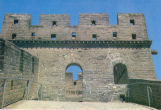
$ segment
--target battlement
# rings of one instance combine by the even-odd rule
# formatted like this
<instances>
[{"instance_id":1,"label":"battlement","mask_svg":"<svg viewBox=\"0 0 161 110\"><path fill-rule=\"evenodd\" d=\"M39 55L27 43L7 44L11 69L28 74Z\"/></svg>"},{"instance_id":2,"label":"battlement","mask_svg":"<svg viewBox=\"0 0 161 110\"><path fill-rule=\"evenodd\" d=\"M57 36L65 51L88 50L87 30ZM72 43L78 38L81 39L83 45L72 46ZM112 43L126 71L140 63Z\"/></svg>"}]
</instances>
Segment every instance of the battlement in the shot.
<instances>
[{"instance_id":1,"label":"battlement","mask_svg":"<svg viewBox=\"0 0 161 110\"><path fill-rule=\"evenodd\" d=\"M50 26L55 25L54 23L53 25L54 20L56 23L56 27L57 26L70 26L70 16L66 14L41 14L39 20L39 25L42 26ZM91 13L89 14L80 14L79 17L79 25L96 25L94 26L103 25L109 25L109 18L108 14L100 13ZM145 21L144 18L144 14L142 13L119 13L117 16L118 25L122 24L126 23L125 24L129 25L129 21L132 20L137 21L135 25L139 24L139 19L141 19L141 21ZM4 18L4 22L2 23L9 23L14 24L14 19L15 20L21 21L17 24L21 25L24 25L20 23L27 23L31 26L32 16L31 14L6 14ZM16 24L18 23L15 23Z\"/></svg>"},{"instance_id":2,"label":"battlement","mask_svg":"<svg viewBox=\"0 0 161 110\"><path fill-rule=\"evenodd\" d=\"M28 14L6 14L4 17L3 25L4 24L12 25L10 24L14 25L12 24L18 25L16 24L21 25L27 25L25 26L29 25L27 26L31 25L32 15Z\"/></svg>"},{"instance_id":3,"label":"battlement","mask_svg":"<svg viewBox=\"0 0 161 110\"><path fill-rule=\"evenodd\" d=\"M93 14L79 14L79 26L70 26L70 19L69 15L40 15L40 21L39 25L31 25L32 15L7 14L4 18L4 21L2 27L2 32L0 36L0 72L8 75L9 77L14 76L20 76L27 79L29 78L35 80L42 85L38 89L38 86L27 81L23 87L23 83L17 84L11 80L8 87L6 84L6 80L4 80L3 91L5 92L5 86L7 87L6 92L7 96L1 95L0 99L4 98L5 106L9 102L13 103L21 99L25 98L26 94L31 93L36 93L38 97L42 100L69 101L76 101L105 102L119 100L121 95L128 93L126 96L131 96L133 101L133 95L137 100L140 95L134 95L137 93L145 94L147 96L143 102L147 102L147 98L151 97L144 92L137 92L142 89L136 87L136 92L131 90L135 89L133 85L129 92L127 85L131 80L128 79L143 79L143 84L147 79L154 80L155 78L155 74L150 47L152 42L152 41L148 39L147 31L144 16L144 14L123 14L125 13L118 14L117 21L118 19L118 24L114 26L109 24L109 18L107 14L97 13ZM143 91L148 90L153 86L145 84ZM70 70L69 74L67 70L69 66L76 66ZM76 69L77 66L82 70L76 73ZM74 80L73 76L77 75L78 80ZM37 99L33 94L30 99ZM155 86L152 91L157 91L156 86ZM26 96L28 100L30 98L30 94ZM15 95L10 93L15 91ZM16 87L20 86L20 88Z\"/></svg>"},{"instance_id":4,"label":"battlement","mask_svg":"<svg viewBox=\"0 0 161 110\"><path fill-rule=\"evenodd\" d=\"M69 26L70 24L70 20L69 15L40 15L40 19L39 24L42 26Z\"/></svg>"},{"instance_id":5,"label":"battlement","mask_svg":"<svg viewBox=\"0 0 161 110\"><path fill-rule=\"evenodd\" d=\"M23 39L42 39L63 40L148 40L147 32L146 27L144 16L144 14L140 13L131 14L125 13L121 13L117 15L118 24L114 26L109 24L109 18L107 14L99 13L94 13L90 14L80 14L79 17L79 25L75 26L71 26L70 23L70 16L65 14L53 15L44 15L46 14L40 15L39 25L35 25L37 26L31 24L32 16L33 15L23 14L7 14L5 15L2 27L2 35L1 33L2 38L9 40L18 39L24 40Z\"/></svg>"},{"instance_id":6,"label":"battlement","mask_svg":"<svg viewBox=\"0 0 161 110\"><path fill-rule=\"evenodd\" d=\"M109 18L107 14L97 13L99 14L80 14L79 17L79 25L91 25L95 26L100 25L104 26L105 25L109 25Z\"/></svg>"}]
</instances>

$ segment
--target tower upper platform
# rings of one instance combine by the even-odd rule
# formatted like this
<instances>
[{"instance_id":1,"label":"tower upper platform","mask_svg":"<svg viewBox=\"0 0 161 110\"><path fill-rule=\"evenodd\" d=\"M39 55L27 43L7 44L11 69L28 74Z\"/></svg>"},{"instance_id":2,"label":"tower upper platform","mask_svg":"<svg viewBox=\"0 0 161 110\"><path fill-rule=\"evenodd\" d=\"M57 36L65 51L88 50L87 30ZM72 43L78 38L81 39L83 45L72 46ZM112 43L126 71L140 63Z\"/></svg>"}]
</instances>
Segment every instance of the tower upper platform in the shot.
<instances>
[{"instance_id":1,"label":"tower upper platform","mask_svg":"<svg viewBox=\"0 0 161 110\"><path fill-rule=\"evenodd\" d=\"M94 40L98 41L111 40L135 40L133 41L140 40L148 40L147 30L145 21L144 14L140 13L132 14L126 13L122 13L118 14L117 18L117 22L118 24L113 26L109 24L109 18L107 14L99 13L94 13L90 14L80 14L79 17L79 25L75 26L70 26L70 19L69 15L40 15L39 25L31 25L32 15L26 14L7 14L5 15L2 27L2 31L0 37L9 40L32 40L30 39L39 40L53 40L60 41L67 40L88 41Z\"/></svg>"}]
</instances>

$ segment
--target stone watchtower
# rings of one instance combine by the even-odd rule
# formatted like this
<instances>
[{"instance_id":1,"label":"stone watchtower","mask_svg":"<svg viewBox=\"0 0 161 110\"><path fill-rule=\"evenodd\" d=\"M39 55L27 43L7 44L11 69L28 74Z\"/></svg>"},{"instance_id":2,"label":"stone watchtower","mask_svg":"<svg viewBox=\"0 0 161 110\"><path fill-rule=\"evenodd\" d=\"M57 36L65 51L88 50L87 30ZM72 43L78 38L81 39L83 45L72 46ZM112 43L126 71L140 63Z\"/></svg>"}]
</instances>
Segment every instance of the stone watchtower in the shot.
<instances>
[{"instance_id":1,"label":"stone watchtower","mask_svg":"<svg viewBox=\"0 0 161 110\"><path fill-rule=\"evenodd\" d=\"M124 14L122 13L117 15L118 24L114 26L109 25L109 18L107 14L79 14L79 25L75 26L70 26L70 19L68 15L40 15L39 25L31 25L31 15L15 14L9 14L5 15L2 27L2 31L0 37L13 43L22 49L39 58L38 75L37 81L42 84L42 95L44 100L66 100L85 101L108 101L113 100L126 91L126 85L129 79L155 79L155 75L152 58L150 46L151 46L152 41L148 39L147 31L144 16L143 14ZM78 78L79 85L77 90L74 82L72 86L72 81L68 81L72 75L67 75L66 68L71 65L76 65L80 67L82 71L81 74L81 78ZM68 89L68 93L79 93L75 95L77 96L72 95L67 99L66 88ZM70 91L70 87L72 88L73 91ZM65 86L70 85L69 88Z\"/></svg>"}]
</instances>

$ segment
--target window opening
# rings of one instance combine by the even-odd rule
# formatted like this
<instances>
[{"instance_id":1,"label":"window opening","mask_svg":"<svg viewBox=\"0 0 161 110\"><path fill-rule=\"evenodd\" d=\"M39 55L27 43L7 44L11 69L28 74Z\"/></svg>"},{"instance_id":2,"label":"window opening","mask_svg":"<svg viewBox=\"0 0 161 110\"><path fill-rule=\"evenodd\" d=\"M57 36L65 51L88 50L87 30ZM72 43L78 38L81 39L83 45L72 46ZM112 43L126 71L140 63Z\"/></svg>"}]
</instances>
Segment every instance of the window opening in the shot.
<instances>
[{"instance_id":1,"label":"window opening","mask_svg":"<svg viewBox=\"0 0 161 110\"><path fill-rule=\"evenodd\" d=\"M132 34L132 39L136 39L136 34Z\"/></svg>"},{"instance_id":2,"label":"window opening","mask_svg":"<svg viewBox=\"0 0 161 110\"><path fill-rule=\"evenodd\" d=\"M97 35L95 34L92 35L92 40L97 40Z\"/></svg>"},{"instance_id":3,"label":"window opening","mask_svg":"<svg viewBox=\"0 0 161 110\"><path fill-rule=\"evenodd\" d=\"M18 24L20 22L18 20L14 20L14 24Z\"/></svg>"},{"instance_id":4,"label":"window opening","mask_svg":"<svg viewBox=\"0 0 161 110\"><path fill-rule=\"evenodd\" d=\"M54 40L56 39L56 34L51 34L51 39Z\"/></svg>"},{"instance_id":5,"label":"window opening","mask_svg":"<svg viewBox=\"0 0 161 110\"><path fill-rule=\"evenodd\" d=\"M131 26L135 25L135 23L134 19L131 19L130 21L130 25L133 25Z\"/></svg>"},{"instance_id":6,"label":"window opening","mask_svg":"<svg viewBox=\"0 0 161 110\"><path fill-rule=\"evenodd\" d=\"M16 38L16 34L14 32L12 35L12 39L15 39Z\"/></svg>"},{"instance_id":7,"label":"window opening","mask_svg":"<svg viewBox=\"0 0 161 110\"><path fill-rule=\"evenodd\" d=\"M96 21L94 20L91 21L92 25L96 25Z\"/></svg>"}]
</instances>

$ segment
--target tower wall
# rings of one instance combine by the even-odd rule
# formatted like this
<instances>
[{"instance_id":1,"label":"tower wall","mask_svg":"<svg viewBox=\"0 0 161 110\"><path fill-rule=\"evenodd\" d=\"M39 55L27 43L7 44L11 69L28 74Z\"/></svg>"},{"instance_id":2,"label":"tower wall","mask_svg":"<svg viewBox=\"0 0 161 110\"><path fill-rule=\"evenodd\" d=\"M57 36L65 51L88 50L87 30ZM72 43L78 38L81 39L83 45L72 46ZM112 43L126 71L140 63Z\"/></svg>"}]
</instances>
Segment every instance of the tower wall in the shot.
<instances>
[{"instance_id":1,"label":"tower wall","mask_svg":"<svg viewBox=\"0 0 161 110\"><path fill-rule=\"evenodd\" d=\"M70 24L70 20L69 15L40 15L40 21L39 22L41 26L53 26L53 22L57 23L54 25L59 26L69 26Z\"/></svg>"},{"instance_id":2,"label":"tower wall","mask_svg":"<svg viewBox=\"0 0 161 110\"><path fill-rule=\"evenodd\" d=\"M62 101L66 100L65 97L65 70L68 65L74 63L78 64L81 66L83 73L83 91L82 101L109 101L113 100L118 99L120 94L125 94L126 90L126 84L114 84L114 74L113 70L115 65L119 63L126 65L128 77L128 79L155 79L155 75L152 58L151 52L150 48L151 42L148 38L145 22L144 15L142 14L118 14L118 24L114 26L110 25L108 19L108 15L104 14L81 14L79 18L79 26L69 26L69 15L40 15L40 25L35 26L30 24L31 20L31 15L23 15L9 14L5 16L4 21L2 28L2 32L1 37L15 43L19 47L40 59L39 62L38 82L43 85L42 93L43 100L57 100ZM25 57L26 60L24 68L26 73L31 72L31 64L27 64L31 61L31 57ZM17 52L15 57L19 58L20 53ZM76 32L76 36L72 37L72 32ZM14 21L15 19L20 21L15 24ZM114 32L117 33L117 36L113 36ZM12 34L16 34L16 37L13 38ZM55 21L57 25L53 25L53 21ZM54 39L51 39L51 37L54 33ZM19 62L13 60L18 65ZM91 24L94 20L95 24ZM95 39L92 39L94 35ZM23 55L29 55L27 53Z\"/></svg>"},{"instance_id":3,"label":"tower wall","mask_svg":"<svg viewBox=\"0 0 161 110\"><path fill-rule=\"evenodd\" d=\"M31 25L31 20L32 16L31 15L17 14L6 14L3 21L1 33L2 34L2 38L6 39L9 40L7 39L12 39L12 34L16 33L15 34L17 35L16 38L23 39L27 36L28 36L28 34L31 36L29 32L29 29ZM18 24L16 21L13 20L18 20Z\"/></svg>"},{"instance_id":4,"label":"tower wall","mask_svg":"<svg viewBox=\"0 0 161 110\"><path fill-rule=\"evenodd\" d=\"M31 15L30 15L9 14L5 15L4 20L2 27L2 37L8 40L12 40L12 34L16 34L16 38L14 39L25 39L46 39L50 40L51 38L51 34L56 34L56 40L92 40L92 35L96 33L96 40L148 40L147 30L146 28L144 16L143 14L118 14L118 24L114 26L113 25L109 25L108 16L109 15L103 14L80 14L79 19L79 25L75 26L70 26L70 20L69 15L40 15L40 25L31 25ZM14 24L14 19L19 20L19 24ZM72 32L76 32L76 37L73 39L72 34ZM117 32L117 38L113 37L113 32ZM130 25L130 20L134 20L134 25ZM132 39L132 34L136 34L136 39ZM93 25L90 23L94 20L96 23L96 25ZM52 24L54 20L56 22L56 26ZM35 32L35 36L31 36L33 32Z\"/></svg>"},{"instance_id":5,"label":"tower wall","mask_svg":"<svg viewBox=\"0 0 161 110\"><path fill-rule=\"evenodd\" d=\"M79 17L79 25L91 26L92 24L91 22L93 21L96 23L94 24L92 25L97 25L106 26L109 24L109 18L107 14L103 14L99 13L97 14L80 14Z\"/></svg>"},{"instance_id":6,"label":"tower wall","mask_svg":"<svg viewBox=\"0 0 161 110\"><path fill-rule=\"evenodd\" d=\"M83 73L83 101L109 101L113 100L117 97L118 98L120 93L124 94L126 90L124 84L114 84L114 77L113 68L116 64L121 63L126 65L128 73L128 78L149 79L155 79L154 69L152 65L152 60L151 56L150 49L132 49L102 48L94 49L96 48L80 49L82 48L77 49L61 48L26 48L25 51L27 51L36 56L39 58L39 79L38 81L44 85L43 94L45 95L43 96L44 100L65 100L65 74L66 68L69 64L74 63L78 64L81 66Z\"/></svg>"}]
</instances>

